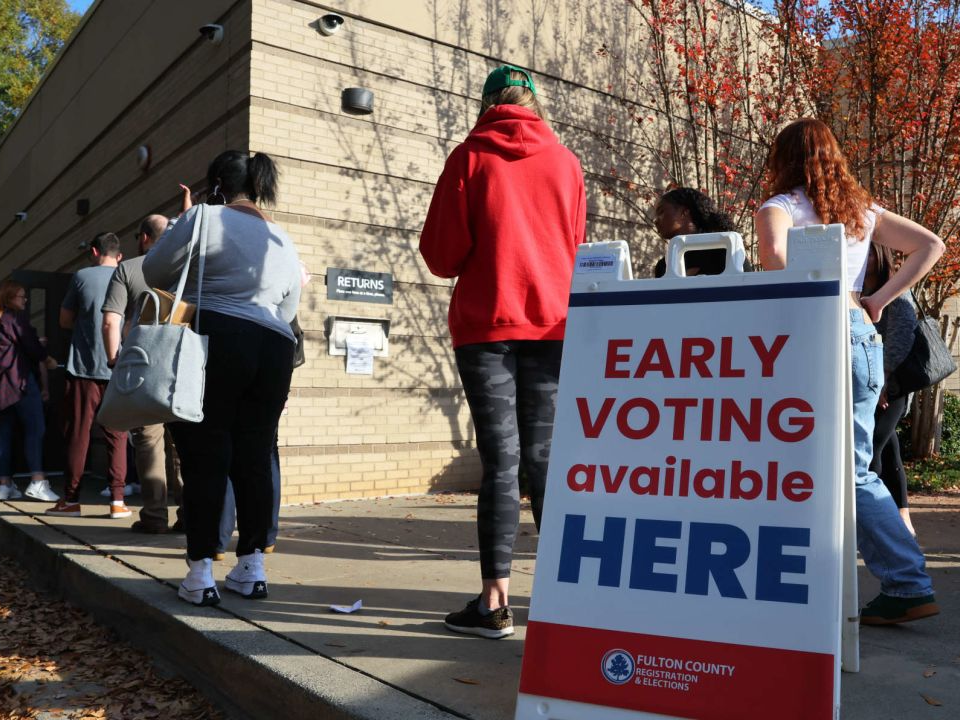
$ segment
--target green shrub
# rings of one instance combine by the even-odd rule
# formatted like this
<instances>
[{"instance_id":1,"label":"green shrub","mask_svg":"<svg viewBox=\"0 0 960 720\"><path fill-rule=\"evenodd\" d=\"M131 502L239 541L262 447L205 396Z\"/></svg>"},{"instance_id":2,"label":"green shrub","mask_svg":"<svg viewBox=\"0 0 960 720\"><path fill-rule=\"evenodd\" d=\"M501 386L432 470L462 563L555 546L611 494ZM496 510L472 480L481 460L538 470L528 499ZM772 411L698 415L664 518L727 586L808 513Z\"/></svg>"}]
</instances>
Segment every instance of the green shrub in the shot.
<instances>
[{"instance_id":1,"label":"green shrub","mask_svg":"<svg viewBox=\"0 0 960 720\"><path fill-rule=\"evenodd\" d=\"M912 461L910 417L909 413L901 422L897 430L901 446L901 452L908 481L908 490L915 492L933 492L960 487L960 397L946 392L944 399L944 411L939 455L920 461Z\"/></svg>"}]
</instances>

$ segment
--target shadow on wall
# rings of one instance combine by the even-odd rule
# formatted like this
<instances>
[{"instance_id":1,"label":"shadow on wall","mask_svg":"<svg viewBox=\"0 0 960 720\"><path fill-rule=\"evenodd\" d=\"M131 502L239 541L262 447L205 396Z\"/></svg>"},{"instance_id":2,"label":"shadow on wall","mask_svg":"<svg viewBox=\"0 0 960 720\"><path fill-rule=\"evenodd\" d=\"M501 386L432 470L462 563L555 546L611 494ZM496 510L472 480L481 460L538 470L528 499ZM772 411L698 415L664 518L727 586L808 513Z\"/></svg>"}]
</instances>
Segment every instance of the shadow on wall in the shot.
<instances>
[{"instance_id":1,"label":"shadow on wall","mask_svg":"<svg viewBox=\"0 0 960 720\"><path fill-rule=\"evenodd\" d=\"M606 16L585 0L534 0L506 3L530 20L522 28L504 21L504 2L444 2L430 1L435 36L454 39L459 46L482 37L484 55L422 40L429 47L431 67L428 77L410 77L404 70L402 55L385 59L381 72L401 78L413 104L427 108L411 130L389 116L402 99L381 91L373 117L336 124L333 137L343 157L339 175L361 194L345 198L351 206L361 206L378 219L368 223L329 221L332 229L348 228L353 237L348 252L331 242L323 251L338 262L393 272L396 281L390 358L377 370L380 382L421 402L420 415L426 423L439 412L447 424L452 442L463 446L463 452L430 482L437 489L462 481L464 474L477 472L472 429L465 421L466 407L456 371L446 320L452 283L432 277L417 252L418 237L442 161L471 129L479 108L479 91L490 68L501 62L520 62L533 67L547 104L551 125L562 141L580 157L588 185L588 240L626 240L631 246L640 277L663 250L653 231L643 233L647 209L604 192L605 182L625 143L638 158L646 156L628 122L610 123L611 113L622 112L618 101L598 90L596 46L627 19L624 8L616 9ZM349 35L350 64L358 69L369 65L369 38ZM404 133L413 135L418 148L428 144L434 157L415 157L402 141ZM636 38L612 38L627 51ZM656 172L655 163L646 160L643 171ZM357 142L358 123L362 123L363 142ZM359 70L358 81L362 85L367 71ZM311 307L318 304L319 296L311 295ZM516 57L505 57L517 47Z\"/></svg>"}]
</instances>

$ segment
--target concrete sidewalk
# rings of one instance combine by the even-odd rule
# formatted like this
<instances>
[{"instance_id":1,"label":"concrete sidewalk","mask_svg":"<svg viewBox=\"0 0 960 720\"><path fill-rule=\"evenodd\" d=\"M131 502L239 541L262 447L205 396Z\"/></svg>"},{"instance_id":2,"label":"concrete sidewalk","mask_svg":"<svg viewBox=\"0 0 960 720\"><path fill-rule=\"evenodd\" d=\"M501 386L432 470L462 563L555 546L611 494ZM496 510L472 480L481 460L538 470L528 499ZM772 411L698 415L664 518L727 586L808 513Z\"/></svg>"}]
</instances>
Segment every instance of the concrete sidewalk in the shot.
<instances>
[{"instance_id":1,"label":"concrete sidewalk","mask_svg":"<svg viewBox=\"0 0 960 720\"><path fill-rule=\"evenodd\" d=\"M465 718L507 720L513 717L537 540L530 513L525 511L515 559L511 595L518 625L516 637L498 642L451 634L443 628L442 618L479 591L473 495L437 495L334 503L283 508L277 552L267 559L271 596L265 601L245 601L225 591L219 608L197 609L177 600L175 590L185 571L183 535L143 536L128 531L131 520L109 520L103 498L86 497L82 519L48 518L41 515L45 503L0 502L0 548L22 562L40 583L54 588L183 674L236 718L370 718ZM864 628L861 635L862 672L842 675L843 720L904 720L960 717L960 501L917 497L914 520L925 546L943 614L936 618L893 628ZM350 604L362 599L363 611L346 616L330 612L329 604ZM861 568L862 597L873 597L877 583ZM219 582L234 563L231 555L215 566ZM924 696L943 704L929 705Z\"/></svg>"}]
</instances>

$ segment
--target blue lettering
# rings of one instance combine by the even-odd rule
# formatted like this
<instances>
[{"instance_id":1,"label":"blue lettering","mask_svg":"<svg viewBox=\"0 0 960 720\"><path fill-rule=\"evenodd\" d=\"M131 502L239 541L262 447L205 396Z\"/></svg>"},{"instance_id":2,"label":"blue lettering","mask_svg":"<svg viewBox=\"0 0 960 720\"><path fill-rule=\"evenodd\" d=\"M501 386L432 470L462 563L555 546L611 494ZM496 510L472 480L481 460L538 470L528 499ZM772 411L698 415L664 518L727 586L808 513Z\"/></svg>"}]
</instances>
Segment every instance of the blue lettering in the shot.
<instances>
[{"instance_id":1,"label":"blue lettering","mask_svg":"<svg viewBox=\"0 0 960 720\"><path fill-rule=\"evenodd\" d=\"M620 586L620 579L625 539L626 518L605 517L603 540L588 540L584 538L586 517L582 515L569 515L565 516L559 565L558 582L578 583L579 579L582 559L586 557L600 559L598 582L599 586L616 587Z\"/></svg>"},{"instance_id":2,"label":"blue lettering","mask_svg":"<svg viewBox=\"0 0 960 720\"><path fill-rule=\"evenodd\" d=\"M687 594L708 595L709 579L712 576L722 597L747 598L734 570L746 562L750 555L750 544L748 536L740 529L732 525L694 522L690 524L685 590ZM725 546L724 553L713 554L713 543L719 543Z\"/></svg>"},{"instance_id":3,"label":"blue lettering","mask_svg":"<svg viewBox=\"0 0 960 720\"><path fill-rule=\"evenodd\" d=\"M782 573L804 574L806 570L806 557L801 555L788 555L783 552L784 547L810 547L810 528L798 528L762 526L759 529L756 588L756 599L770 601L803 604L807 604L809 589L807 585L781 582Z\"/></svg>"},{"instance_id":4,"label":"blue lettering","mask_svg":"<svg viewBox=\"0 0 960 720\"><path fill-rule=\"evenodd\" d=\"M683 524L679 521L649 520L637 519L635 523L633 550L629 588L636 589L675 593L677 589L677 576L673 574L654 572L653 567L657 563L676 565L677 559L677 548L657 545L657 538L667 538L680 539Z\"/></svg>"}]
</instances>

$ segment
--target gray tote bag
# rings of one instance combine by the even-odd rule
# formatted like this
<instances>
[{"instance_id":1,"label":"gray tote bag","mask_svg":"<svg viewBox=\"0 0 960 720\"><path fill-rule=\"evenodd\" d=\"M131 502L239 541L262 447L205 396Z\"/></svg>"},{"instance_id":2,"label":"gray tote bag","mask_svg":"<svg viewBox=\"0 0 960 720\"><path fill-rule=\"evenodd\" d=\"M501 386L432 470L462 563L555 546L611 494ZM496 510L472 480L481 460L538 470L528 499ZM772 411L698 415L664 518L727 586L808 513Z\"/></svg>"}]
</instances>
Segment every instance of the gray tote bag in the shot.
<instances>
[{"instance_id":1,"label":"gray tote bag","mask_svg":"<svg viewBox=\"0 0 960 720\"><path fill-rule=\"evenodd\" d=\"M200 422L203 418L203 402L208 344L208 337L200 335L190 327L170 322L182 298L194 249L199 242L196 310L193 328L199 328L201 294L207 244L208 220L204 205L199 205L186 259L178 284L172 309L166 321L159 324L156 312L152 324L134 325L123 344L97 416L98 422L111 429L122 430L169 422ZM152 299L158 309L159 303L156 294L151 291Z\"/></svg>"}]
</instances>

